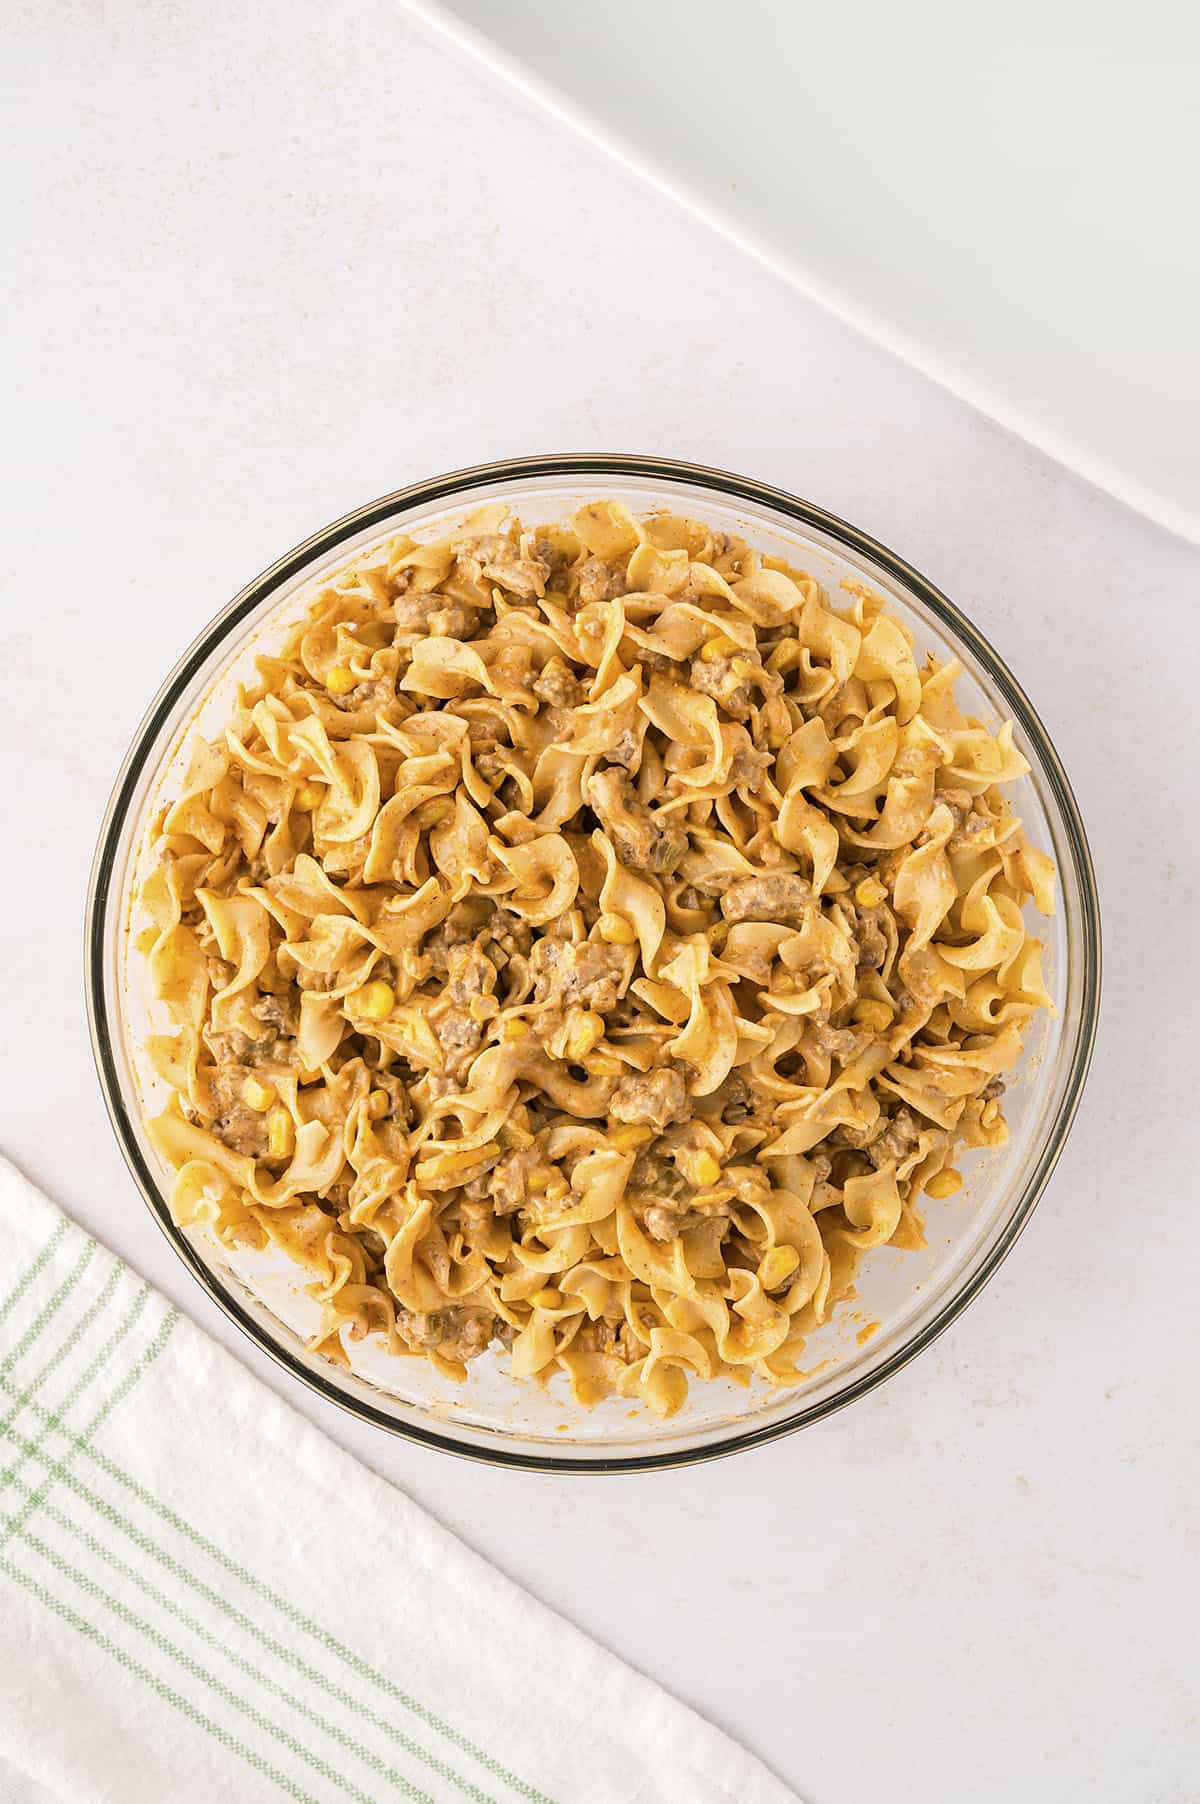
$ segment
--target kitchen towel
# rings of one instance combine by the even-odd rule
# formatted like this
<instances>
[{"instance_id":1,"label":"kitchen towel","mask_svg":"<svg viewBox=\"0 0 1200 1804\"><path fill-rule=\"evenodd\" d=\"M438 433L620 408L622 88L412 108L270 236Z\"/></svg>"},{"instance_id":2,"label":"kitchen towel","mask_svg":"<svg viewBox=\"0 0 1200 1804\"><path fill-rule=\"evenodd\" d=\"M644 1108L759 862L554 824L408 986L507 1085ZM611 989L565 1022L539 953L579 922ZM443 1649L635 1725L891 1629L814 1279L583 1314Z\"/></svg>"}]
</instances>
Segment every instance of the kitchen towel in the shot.
<instances>
[{"instance_id":1,"label":"kitchen towel","mask_svg":"<svg viewBox=\"0 0 1200 1804\"><path fill-rule=\"evenodd\" d=\"M410 1800L422 1804L794 1804L794 1796L746 1751L523 1592L389 1485L337 1448L0 1159L0 1211L6 1264L0 1268L0 1801L63 1799L75 1804L238 1804L284 1796L305 1804Z\"/></svg>"}]
</instances>

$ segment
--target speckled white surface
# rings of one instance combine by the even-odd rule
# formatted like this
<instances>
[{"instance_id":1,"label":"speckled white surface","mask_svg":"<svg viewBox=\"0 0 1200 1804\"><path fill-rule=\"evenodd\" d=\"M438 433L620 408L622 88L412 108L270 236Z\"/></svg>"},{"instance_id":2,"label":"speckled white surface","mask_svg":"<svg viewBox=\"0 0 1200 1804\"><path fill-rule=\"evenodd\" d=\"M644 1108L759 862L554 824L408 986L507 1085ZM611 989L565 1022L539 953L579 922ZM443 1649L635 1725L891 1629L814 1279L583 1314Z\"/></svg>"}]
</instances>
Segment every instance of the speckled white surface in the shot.
<instances>
[{"instance_id":1,"label":"speckled white surface","mask_svg":"<svg viewBox=\"0 0 1200 1804\"><path fill-rule=\"evenodd\" d=\"M138 9L28 0L9 8L13 146L4 168L6 454L0 800L5 951L0 1145L59 1200L319 1423L530 1588L753 1747L812 1804L1010 1804L1181 1804L1195 1795L1196 1445L1196 980L1195 681L1200 555L1084 486L803 302L596 155L424 40L383 0L335 16L312 0L243 9L223 0ZM98 1098L82 1009L81 914L94 833L115 769L145 703L181 647L241 582L310 530L364 499L432 471L511 452L568 448L649 450L727 465L814 497L890 542L969 608L1027 684L1072 774L1098 862L1107 937L1106 1001L1094 1072L1071 1143L1035 1219L1000 1275L942 1342L884 1389L816 1429L739 1460L658 1476L572 1482L490 1471L385 1440L305 1396L229 1330L159 1237L126 1175Z\"/></svg>"}]
</instances>

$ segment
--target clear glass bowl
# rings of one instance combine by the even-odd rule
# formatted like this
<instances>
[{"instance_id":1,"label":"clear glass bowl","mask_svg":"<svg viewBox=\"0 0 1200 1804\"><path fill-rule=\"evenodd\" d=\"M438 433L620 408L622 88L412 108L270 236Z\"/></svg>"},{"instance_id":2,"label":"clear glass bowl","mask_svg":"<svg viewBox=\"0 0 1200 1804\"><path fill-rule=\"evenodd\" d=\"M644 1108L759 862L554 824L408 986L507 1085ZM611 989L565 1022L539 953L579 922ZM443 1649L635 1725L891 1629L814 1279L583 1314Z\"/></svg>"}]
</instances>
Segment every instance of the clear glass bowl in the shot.
<instances>
[{"instance_id":1,"label":"clear glass bowl","mask_svg":"<svg viewBox=\"0 0 1200 1804\"><path fill-rule=\"evenodd\" d=\"M983 1287L1013 1245L1045 1187L1075 1114L1092 1049L1099 999L1100 927L1093 869L1075 801L1054 749L1028 698L999 657L955 606L895 554L812 504L727 473L645 457L563 455L500 462L436 478L376 501L314 535L245 588L188 649L157 695L124 762L103 824L92 875L87 928L88 1003L95 1055L111 1118L129 1166L161 1228L204 1287L249 1337L301 1381L368 1422L439 1448L509 1466L578 1471L644 1470L732 1453L816 1421L878 1385L929 1344ZM1059 910L1046 929L1046 976L1059 1012L1036 1025L1006 1102L1012 1135L1006 1147L967 1156L965 1187L954 1199L927 1203L928 1246L922 1251L875 1250L858 1269L855 1297L810 1339L808 1377L787 1390L695 1383L683 1412L664 1422L620 1399L583 1411L554 1383L546 1389L510 1379L494 1353L475 1362L465 1386L444 1380L425 1360L394 1358L368 1341L353 1349L353 1369L345 1370L304 1348L318 1310L276 1255L230 1255L205 1231L178 1229L166 1204L170 1175L150 1145L143 1123L166 1099L145 1053L146 1036L158 1022L133 938L139 926L138 890L145 872L147 823L180 774L186 738L196 727L212 737L224 724L234 686L304 607L312 587L373 543L401 530L434 537L486 500L505 499L527 523L553 520L600 496L617 496L635 513L662 506L693 515L811 571L833 590L847 576L877 588L916 634L918 649L961 660L963 703L991 724L1010 716L1031 771L1012 796L1033 840L1052 855L1059 872Z\"/></svg>"}]
</instances>

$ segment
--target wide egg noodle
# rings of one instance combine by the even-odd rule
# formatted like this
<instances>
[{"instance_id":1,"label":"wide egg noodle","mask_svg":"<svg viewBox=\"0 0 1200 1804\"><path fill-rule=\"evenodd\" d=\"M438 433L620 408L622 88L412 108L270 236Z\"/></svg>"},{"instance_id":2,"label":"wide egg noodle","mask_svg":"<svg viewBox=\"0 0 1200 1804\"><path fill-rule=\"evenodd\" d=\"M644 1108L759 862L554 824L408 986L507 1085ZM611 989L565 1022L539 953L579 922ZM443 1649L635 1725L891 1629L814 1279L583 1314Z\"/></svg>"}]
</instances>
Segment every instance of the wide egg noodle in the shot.
<instances>
[{"instance_id":1,"label":"wide egg noodle","mask_svg":"<svg viewBox=\"0 0 1200 1804\"><path fill-rule=\"evenodd\" d=\"M439 541L394 538L326 583L276 656L263 658L215 744L194 743L175 799L159 814L138 942L164 1021L148 1050L172 1097L150 1134L173 1172L175 1217L236 1245L285 1249L323 1311L313 1348L344 1363L349 1341L370 1334L458 1379L488 1346L509 1347L512 1375L542 1381L561 1371L581 1404L615 1393L671 1415L697 1382L797 1382L805 1345L873 1247L921 1244L920 1193L949 1194L956 1150L1003 1141L1002 1092L1033 1015L1052 1006L1024 908L1054 909L1054 865L1025 836L1004 789L1027 771L1007 723L993 733L956 702L956 664L917 663L910 633L865 586L832 599L814 579L701 522L594 500L569 520L529 529L494 503Z\"/></svg>"}]
</instances>

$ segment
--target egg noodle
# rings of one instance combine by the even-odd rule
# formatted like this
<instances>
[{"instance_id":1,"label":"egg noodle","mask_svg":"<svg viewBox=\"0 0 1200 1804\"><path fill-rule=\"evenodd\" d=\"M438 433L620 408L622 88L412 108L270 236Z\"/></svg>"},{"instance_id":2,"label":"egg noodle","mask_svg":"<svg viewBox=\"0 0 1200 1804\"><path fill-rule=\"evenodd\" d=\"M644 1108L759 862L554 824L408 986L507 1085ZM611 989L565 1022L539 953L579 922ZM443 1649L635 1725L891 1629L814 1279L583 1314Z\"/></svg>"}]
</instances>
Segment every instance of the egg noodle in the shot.
<instances>
[{"instance_id":1,"label":"egg noodle","mask_svg":"<svg viewBox=\"0 0 1200 1804\"><path fill-rule=\"evenodd\" d=\"M178 799L159 813L138 943L172 1027L150 1049L174 1097L150 1132L175 1174L171 1205L180 1224L207 1223L225 1244L285 1248L323 1307L313 1348L344 1364L347 1340L373 1334L457 1377L490 1344L507 1346L515 1377L565 1375L581 1403L615 1391L672 1414L694 1379L797 1381L805 1336L825 1318L864 1249L922 1244L919 1193L945 1198L959 1186L954 1150L1003 1142L1002 1090L1033 1012L1051 1007L1022 905L1053 910L1054 866L1026 839L1001 787L1027 772L1007 724L992 734L955 704L956 663L914 662L911 635L869 589L848 583L837 605L813 579L699 522L597 500L563 523L526 530L496 504L436 543L397 536L340 572L238 700L221 741L195 744Z\"/></svg>"}]
</instances>

